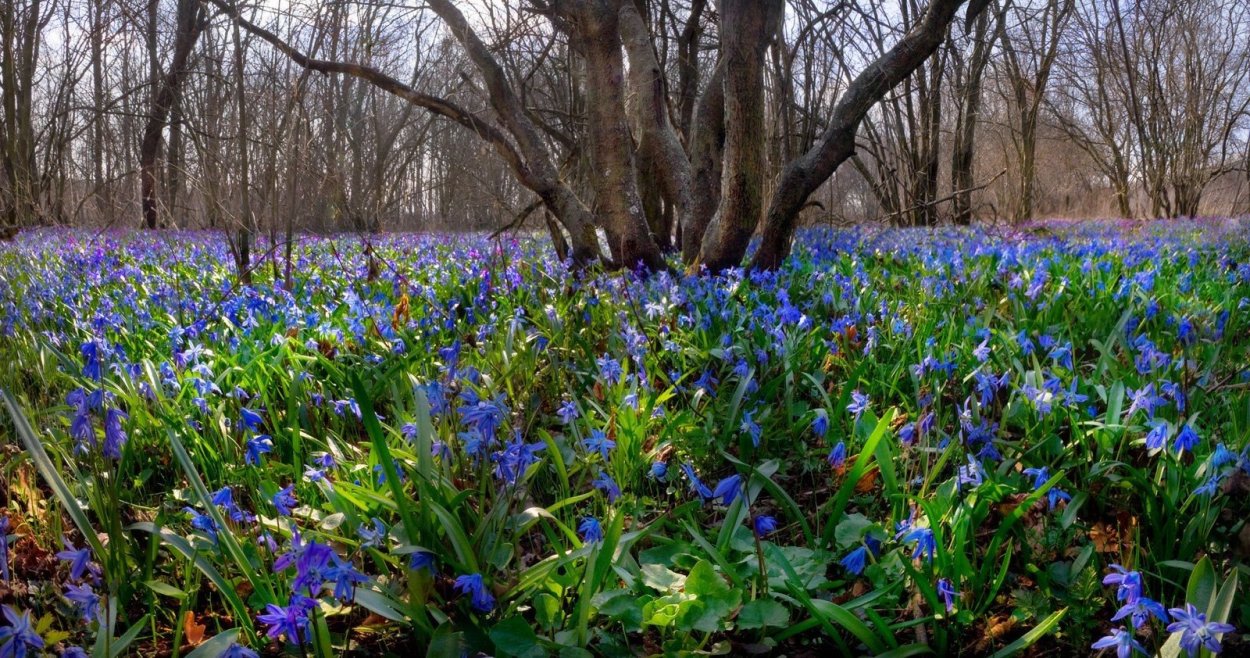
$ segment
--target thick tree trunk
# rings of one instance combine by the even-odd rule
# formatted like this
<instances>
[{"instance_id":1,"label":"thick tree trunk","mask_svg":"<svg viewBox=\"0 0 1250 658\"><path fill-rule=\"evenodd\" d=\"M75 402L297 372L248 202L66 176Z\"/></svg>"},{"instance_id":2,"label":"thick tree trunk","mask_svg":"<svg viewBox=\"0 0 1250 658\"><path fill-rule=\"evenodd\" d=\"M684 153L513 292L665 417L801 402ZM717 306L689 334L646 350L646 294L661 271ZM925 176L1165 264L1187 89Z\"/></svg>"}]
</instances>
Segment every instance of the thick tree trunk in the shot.
<instances>
[{"instance_id":1,"label":"thick tree trunk","mask_svg":"<svg viewBox=\"0 0 1250 658\"><path fill-rule=\"evenodd\" d=\"M629 58L630 110L638 130L638 173L643 192L644 208L653 233L659 245L665 249L672 244L671 229L664 221L664 210L656 201L660 198L671 208L680 222L688 215L693 204L691 184L691 166L676 130L670 121L664 88L663 72L653 50L651 35L633 2L624 2L619 13L621 39Z\"/></svg>"},{"instance_id":2,"label":"thick tree trunk","mask_svg":"<svg viewBox=\"0 0 1250 658\"><path fill-rule=\"evenodd\" d=\"M759 248L752 261L752 268L771 269L778 267L789 254L793 234L799 213L810 194L832 175L835 170L855 153L855 135L862 120L873 105L924 62L940 45L951 21L964 0L932 0L922 20L888 51L873 62L853 80L835 107L831 118L824 131L812 148L785 167L769 205Z\"/></svg>"},{"instance_id":3,"label":"thick tree trunk","mask_svg":"<svg viewBox=\"0 0 1250 658\"><path fill-rule=\"evenodd\" d=\"M679 223L681 228L681 243L683 262L690 265L697 260L705 233L720 203L723 151L725 139L724 84L725 61L721 60L713 71L706 90L697 105L690 145L692 205L687 217Z\"/></svg>"},{"instance_id":4,"label":"thick tree trunk","mask_svg":"<svg viewBox=\"0 0 1250 658\"><path fill-rule=\"evenodd\" d=\"M762 213L765 181L767 177L765 154L764 63L766 49L781 17L783 6L781 0L723 0L721 7L722 56L726 65L724 74L725 142L720 207L703 237L699 260L712 271L716 272L740 265Z\"/></svg>"},{"instance_id":5,"label":"thick tree trunk","mask_svg":"<svg viewBox=\"0 0 1250 658\"><path fill-rule=\"evenodd\" d=\"M624 90L624 65L619 27L620 0L588 0L568 9L568 19L573 28L572 39L586 61L587 127L593 176L591 181L602 216L601 222L614 242L612 246L620 266L631 267L641 265L653 271L667 268L660 250L652 237L644 215L632 154L633 146L625 111Z\"/></svg>"},{"instance_id":6,"label":"thick tree trunk","mask_svg":"<svg viewBox=\"0 0 1250 658\"><path fill-rule=\"evenodd\" d=\"M162 136L171 109L180 91L183 80L188 72L190 55L199 36L206 24L199 0L178 0L177 11L177 30L174 43L174 52L167 71L162 78L158 75L152 79L154 84L159 83L154 93L140 148L140 170L141 200L144 225L150 230L158 227L157 164Z\"/></svg>"},{"instance_id":7,"label":"thick tree trunk","mask_svg":"<svg viewBox=\"0 0 1250 658\"><path fill-rule=\"evenodd\" d=\"M951 164L952 208L952 217L955 224L966 225L971 223L973 217L972 198L975 176L975 165L974 158L977 126L980 114L982 83L990 52L989 26L991 14L983 13L975 19L974 42L962 85L958 85L957 116ZM1002 13L996 17L996 33L1001 23Z\"/></svg>"}]
</instances>

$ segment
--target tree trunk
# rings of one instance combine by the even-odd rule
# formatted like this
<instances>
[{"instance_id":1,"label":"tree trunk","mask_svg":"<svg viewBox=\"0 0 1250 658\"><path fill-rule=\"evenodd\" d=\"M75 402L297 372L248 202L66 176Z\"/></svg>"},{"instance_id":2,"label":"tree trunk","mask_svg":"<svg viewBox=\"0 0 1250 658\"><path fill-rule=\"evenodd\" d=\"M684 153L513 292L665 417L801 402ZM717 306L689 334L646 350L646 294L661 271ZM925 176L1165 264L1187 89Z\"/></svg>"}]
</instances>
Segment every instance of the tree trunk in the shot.
<instances>
[{"instance_id":1,"label":"tree trunk","mask_svg":"<svg viewBox=\"0 0 1250 658\"><path fill-rule=\"evenodd\" d=\"M188 65L191 53L200 34L206 25L199 0L178 0L177 11L177 29L174 42L174 51L168 70L163 77L157 75L152 82L159 85L153 95L150 111L144 130L140 150L140 175L142 212L145 226L150 230L158 227L157 162L162 136L170 110L180 92L182 83L189 69Z\"/></svg>"},{"instance_id":2,"label":"tree trunk","mask_svg":"<svg viewBox=\"0 0 1250 658\"><path fill-rule=\"evenodd\" d=\"M856 132L864 117L874 104L924 62L940 45L951 21L964 0L932 0L922 20L888 51L874 61L853 80L834 108L833 115L822 134L812 148L785 167L768 207L759 248L752 261L752 267L760 269L776 269L788 256L798 215L810 194L832 175L840 165L854 154Z\"/></svg>"},{"instance_id":3,"label":"tree trunk","mask_svg":"<svg viewBox=\"0 0 1250 658\"><path fill-rule=\"evenodd\" d=\"M717 272L740 265L762 213L765 181L767 177L765 154L764 63L766 49L784 9L781 0L723 0L721 7L722 56L725 62L724 87L725 144L720 206L703 238L699 260L712 271Z\"/></svg>"},{"instance_id":4,"label":"tree trunk","mask_svg":"<svg viewBox=\"0 0 1250 658\"><path fill-rule=\"evenodd\" d=\"M723 58L714 69L707 88L697 105L690 145L692 205L689 214L680 224L683 263L693 264L698 258L703 238L720 202L723 153L725 139L724 88L725 63Z\"/></svg>"},{"instance_id":5,"label":"tree trunk","mask_svg":"<svg viewBox=\"0 0 1250 658\"><path fill-rule=\"evenodd\" d=\"M591 163L593 170L592 184L602 215L601 223L615 242L612 246L620 266L631 267L641 265L652 271L667 269L662 255L648 228L638 188L632 152L632 142L626 117L624 99L624 65L619 27L619 0L589 0L567 10L570 23L575 26L571 38L586 60L587 128Z\"/></svg>"}]
</instances>

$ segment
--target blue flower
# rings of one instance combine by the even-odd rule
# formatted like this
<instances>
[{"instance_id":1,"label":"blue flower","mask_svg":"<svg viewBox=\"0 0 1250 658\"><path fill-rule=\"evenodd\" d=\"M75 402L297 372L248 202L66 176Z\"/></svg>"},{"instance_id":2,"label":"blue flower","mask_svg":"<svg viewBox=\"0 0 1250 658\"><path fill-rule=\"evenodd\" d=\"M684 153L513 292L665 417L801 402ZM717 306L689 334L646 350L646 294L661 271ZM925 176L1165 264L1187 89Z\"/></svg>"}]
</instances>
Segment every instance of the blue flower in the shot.
<instances>
[{"instance_id":1,"label":"blue flower","mask_svg":"<svg viewBox=\"0 0 1250 658\"><path fill-rule=\"evenodd\" d=\"M1189 424L1185 424L1178 433L1173 445L1173 450L1179 455L1188 450L1192 452L1199 442L1199 437L1197 433Z\"/></svg>"},{"instance_id":2,"label":"blue flower","mask_svg":"<svg viewBox=\"0 0 1250 658\"><path fill-rule=\"evenodd\" d=\"M667 463L662 461L656 461L651 464L650 471L650 476L659 481L663 481L667 478L668 467Z\"/></svg>"},{"instance_id":3,"label":"blue flower","mask_svg":"<svg viewBox=\"0 0 1250 658\"><path fill-rule=\"evenodd\" d=\"M1173 608L1168 611L1175 621L1166 627L1169 632L1182 632L1180 646L1192 656L1196 656L1201 648L1205 648L1213 653L1218 653L1223 649L1217 635L1235 632L1235 627L1227 623L1213 622L1208 622L1206 616L1190 603L1186 603L1184 608Z\"/></svg>"},{"instance_id":4,"label":"blue flower","mask_svg":"<svg viewBox=\"0 0 1250 658\"><path fill-rule=\"evenodd\" d=\"M496 462L495 477L508 484L516 484L531 466L538 463L538 454L547 448L544 444L538 442L526 443L518 432L512 441L506 444L503 450L493 454L492 459Z\"/></svg>"},{"instance_id":5,"label":"blue flower","mask_svg":"<svg viewBox=\"0 0 1250 658\"><path fill-rule=\"evenodd\" d=\"M98 381L101 379L101 374L100 349L98 343L94 341L89 341L81 345L80 351L84 360L83 375L91 380Z\"/></svg>"},{"instance_id":6,"label":"blue flower","mask_svg":"<svg viewBox=\"0 0 1250 658\"><path fill-rule=\"evenodd\" d=\"M10 522L8 516L0 516L0 579L7 584L10 580L9 559L9 540Z\"/></svg>"},{"instance_id":7,"label":"blue flower","mask_svg":"<svg viewBox=\"0 0 1250 658\"><path fill-rule=\"evenodd\" d=\"M1136 571L1130 571L1117 564L1111 564L1110 568L1116 573L1107 574L1102 581L1104 585L1118 585L1116 598L1127 603L1135 603L1143 594L1141 574Z\"/></svg>"},{"instance_id":8,"label":"blue flower","mask_svg":"<svg viewBox=\"0 0 1250 658\"><path fill-rule=\"evenodd\" d=\"M560 407L557 412L563 423L567 425L570 424L580 416L580 413L576 405L573 401L565 401Z\"/></svg>"},{"instance_id":9,"label":"blue flower","mask_svg":"<svg viewBox=\"0 0 1250 658\"><path fill-rule=\"evenodd\" d=\"M593 517L584 517L577 529L581 535L584 542L589 543L601 542L604 537L604 531L599 521Z\"/></svg>"},{"instance_id":10,"label":"blue flower","mask_svg":"<svg viewBox=\"0 0 1250 658\"><path fill-rule=\"evenodd\" d=\"M961 489L965 485L969 485L973 488L980 486L984 480L984 470L980 463L975 460L971 455L967 455L968 464L958 468L957 475L957 487Z\"/></svg>"},{"instance_id":11,"label":"blue flower","mask_svg":"<svg viewBox=\"0 0 1250 658\"><path fill-rule=\"evenodd\" d=\"M258 616L257 621L268 626L266 634L269 638L276 639L282 636L286 637L287 641L299 645L309 640L310 636L310 621L308 616L310 612L318 604L313 600L298 594L292 594L288 606L284 607L273 604L266 605L266 613Z\"/></svg>"},{"instance_id":12,"label":"blue flower","mask_svg":"<svg viewBox=\"0 0 1250 658\"><path fill-rule=\"evenodd\" d=\"M336 554L331 553L329 566L323 570L323 574L326 579L334 583L333 595L337 599L344 602L351 602L354 598L355 584L367 582L367 578L354 567L351 562L344 560Z\"/></svg>"},{"instance_id":13,"label":"blue flower","mask_svg":"<svg viewBox=\"0 0 1250 658\"><path fill-rule=\"evenodd\" d=\"M753 524L754 533L758 537L764 537L776 531L778 527L778 523L775 517L765 515L754 517Z\"/></svg>"},{"instance_id":14,"label":"blue flower","mask_svg":"<svg viewBox=\"0 0 1250 658\"><path fill-rule=\"evenodd\" d=\"M273 449L273 445L271 439L268 435L261 434L249 439L246 444L245 464L254 465L260 465L261 455L271 453Z\"/></svg>"},{"instance_id":15,"label":"blue flower","mask_svg":"<svg viewBox=\"0 0 1250 658\"><path fill-rule=\"evenodd\" d=\"M608 438L604 431L598 429L593 429L589 438L583 439L583 444L586 449L592 452L598 452L605 461L609 459L609 452L616 446L616 442Z\"/></svg>"},{"instance_id":16,"label":"blue flower","mask_svg":"<svg viewBox=\"0 0 1250 658\"><path fill-rule=\"evenodd\" d=\"M936 585L936 590L938 594L943 599L947 614L953 612L954 602L954 598L958 595L952 583L948 578L940 578Z\"/></svg>"},{"instance_id":17,"label":"blue flower","mask_svg":"<svg viewBox=\"0 0 1250 658\"><path fill-rule=\"evenodd\" d=\"M60 653L60 658L90 658L89 654L79 646L68 646ZM244 657L247 658L260 658L257 656L253 656L251 657ZM227 654L223 654L224 657Z\"/></svg>"},{"instance_id":18,"label":"blue flower","mask_svg":"<svg viewBox=\"0 0 1250 658\"><path fill-rule=\"evenodd\" d=\"M433 575L436 559L435 553L423 550L417 550L411 554L409 562L409 568L413 570L425 570L429 573Z\"/></svg>"},{"instance_id":19,"label":"blue flower","mask_svg":"<svg viewBox=\"0 0 1250 658\"><path fill-rule=\"evenodd\" d=\"M257 412L245 407L240 409L240 426L247 431L257 432L263 422L262 416Z\"/></svg>"},{"instance_id":20,"label":"blue flower","mask_svg":"<svg viewBox=\"0 0 1250 658\"><path fill-rule=\"evenodd\" d=\"M1145 649L1133 636L1130 632L1121 627L1113 630L1106 636L1093 643L1090 647L1098 650L1115 647L1117 658L1129 658L1133 651L1148 655Z\"/></svg>"},{"instance_id":21,"label":"blue flower","mask_svg":"<svg viewBox=\"0 0 1250 658\"><path fill-rule=\"evenodd\" d=\"M708 500L714 497L712 490L705 485L697 476L692 466L688 463L682 465L682 469L690 483L690 489L699 495L703 500Z\"/></svg>"},{"instance_id":22,"label":"blue flower","mask_svg":"<svg viewBox=\"0 0 1250 658\"><path fill-rule=\"evenodd\" d=\"M731 505L742 493L742 479L740 475L735 474L721 480L714 489L711 497L721 499L721 503L726 506Z\"/></svg>"},{"instance_id":23,"label":"blue flower","mask_svg":"<svg viewBox=\"0 0 1250 658\"><path fill-rule=\"evenodd\" d=\"M743 415L743 419L740 426L740 430L747 433L751 438L753 445L758 449L762 435L762 429L758 423L754 422L751 411L745 411Z\"/></svg>"},{"instance_id":24,"label":"blue flower","mask_svg":"<svg viewBox=\"0 0 1250 658\"><path fill-rule=\"evenodd\" d=\"M0 658L26 658L30 649L39 650L45 647L44 639L39 635L32 624L29 611L24 611L20 614L10 606L4 604L2 611L9 624L0 628ZM30 655L36 655L32 651Z\"/></svg>"},{"instance_id":25,"label":"blue flower","mask_svg":"<svg viewBox=\"0 0 1250 658\"><path fill-rule=\"evenodd\" d=\"M1131 621L1134 629L1139 628L1147 622L1151 616L1161 621L1167 621L1167 614L1162 604L1143 596L1139 596L1134 603L1125 603L1110 620L1118 621L1131 615Z\"/></svg>"},{"instance_id":26,"label":"blue flower","mask_svg":"<svg viewBox=\"0 0 1250 658\"><path fill-rule=\"evenodd\" d=\"M849 572L856 575L861 575L865 567L869 552L865 546L859 546L841 559L840 564Z\"/></svg>"},{"instance_id":27,"label":"blue flower","mask_svg":"<svg viewBox=\"0 0 1250 658\"><path fill-rule=\"evenodd\" d=\"M83 580L84 576L90 575L94 581L99 572L99 568L91 562L91 551L89 547L78 549L64 537L62 538L64 549L56 554L56 558L70 563L70 579L76 581Z\"/></svg>"},{"instance_id":28,"label":"blue flower","mask_svg":"<svg viewBox=\"0 0 1250 658\"><path fill-rule=\"evenodd\" d=\"M619 487L606 471L600 471L592 483L592 486L604 492L607 497L609 504L614 503L621 495L621 491Z\"/></svg>"},{"instance_id":29,"label":"blue flower","mask_svg":"<svg viewBox=\"0 0 1250 658\"><path fill-rule=\"evenodd\" d=\"M298 501L293 493L293 483L275 493L271 500L277 511L282 516L290 516L292 509L298 505Z\"/></svg>"},{"instance_id":30,"label":"blue flower","mask_svg":"<svg viewBox=\"0 0 1250 658\"><path fill-rule=\"evenodd\" d=\"M827 412L823 409L817 409L816 413L811 425L811 429L816 436L823 439L826 435L829 428L829 420Z\"/></svg>"},{"instance_id":31,"label":"blue flower","mask_svg":"<svg viewBox=\"0 0 1250 658\"><path fill-rule=\"evenodd\" d=\"M936 542L934 534L930 528L914 528L901 538L904 543L910 543L915 542L915 546L912 554L912 559L918 559L923 556L929 561L932 561L936 548Z\"/></svg>"},{"instance_id":32,"label":"blue flower","mask_svg":"<svg viewBox=\"0 0 1250 658\"><path fill-rule=\"evenodd\" d=\"M217 540L218 527L214 520L209 516L189 507L184 507L183 511L191 516L191 524L192 528L200 531L207 535L215 544Z\"/></svg>"},{"instance_id":33,"label":"blue flower","mask_svg":"<svg viewBox=\"0 0 1250 658\"><path fill-rule=\"evenodd\" d=\"M127 435L122 426L122 421L128 418L127 414L118 409L114 408L107 411L105 423L105 439L102 451L105 457L116 460L121 459L121 450L127 441Z\"/></svg>"},{"instance_id":34,"label":"blue flower","mask_svg":"<svg viewBox=\"0 0 1250 658\"><path fill-rule=\"evenodd\" d=\"M1155 420L1150 423L1150 429L1145 438L1145 444L1148 450L1154 451L1163 449L1167 440L1170 435L1170 427L1166 421L1160 420Z\"/></svg>"},{"instance_id":35,"label":"blue flower","mask_svg":"<svg viewBox=\"0 0 1250 658\"><path fill-rule=\"evenodd\" d=\"M844 442L840 441L831 449L827 459L832 468L840 473L845 467L845 463L847 455L847 449Z\"/></svg>"},{"instance_id":36,"label":"blue flower","mask_svg":"<svg viewBox=\"0 0 1250 658\"><path fill-rule=\"evenodd\" d=\"M371 519L371 527L361 523L357 529L357 534L361 540L360 548L378 547L382 545L386 540L388 533L386 527L380 519L375 517Z\"/></svg>"},{"instance_id":37,"label":"blue flower","mask_svg":"<svg viewBox=\"0 0 1250 658\"><path fill-rule=\"evenodd\" d=\"M487 590L481 574L475 573L457 577L454 586L458 593L471 596L471 605L474 610L485 613L491 612L495 605L495 600L492 594Z\"/></svg>"},{"instance_id":38,"label":"blue flower","mask_svg":"<svg viewBox=\"0 0 1250 658\"><path fill-rule=\"evenodd\" d=\"M100 617L100 596L88 585L84 584L80 585L68 584L66 586L65 598L75 605L83 621L88 623Z\"/></svg>"},{"instance_id":39,"label":"blue flower","mask_svg":"<svg viewBox=\"0 0 1250 658\"><path fill-rule=\"evenodd\" d=\"M851 413L854 419L858 420L861 416L868 408L870 404L870 400L867 395L857 390L852 392L851 396L852 400L846 407L848 412Z\"/></svg>"}]
</instances>

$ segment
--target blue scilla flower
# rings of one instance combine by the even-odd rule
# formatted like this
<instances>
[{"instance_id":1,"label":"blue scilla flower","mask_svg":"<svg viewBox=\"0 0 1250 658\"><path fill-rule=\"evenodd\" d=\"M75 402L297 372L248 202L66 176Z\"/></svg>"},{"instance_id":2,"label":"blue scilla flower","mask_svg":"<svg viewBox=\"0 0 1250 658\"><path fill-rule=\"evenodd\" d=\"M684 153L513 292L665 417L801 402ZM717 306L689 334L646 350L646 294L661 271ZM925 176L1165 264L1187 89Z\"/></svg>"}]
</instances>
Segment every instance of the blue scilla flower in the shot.
<instances>
[{"instance_id":1,"label":"blue scilla flower","mask_svg":"<svg viewBox=\"0 0 1250 658\"><path fill-rule=\"evenodd\" d=\"M1205 614L1200 611L1190 603L1186 603L1184 608L1173 608L1168 611L1175 621L1166 627L1169 632L1182 632L1180 643L1181 647L1191 656L1196 656L1203 647L1217 655L1222 649L1220 639L1216 636L1236 631L1235 627L1226 623L1208 621Z\"/></svg>"},{"instance_id":2,"label":"blue scilla flower","mask_svg":"<svg viewBox=\"0 0 1250 658\"><path fill-rule=\"evenodd\" d=\"M55 555L59 560L69 562L70 566L70 579L74 581L80 581L89 575L92 581L99 575L99 567L91 561L91 551L89 547L78 549L64 537L62 539L64 549Z\"/></svg>"},{"instance_id":3,"label":"blue scilla flower","mask_svg":"<svg viewBox=\"0 0 1250 658\"><path fill-rule=\"evenodd\" d=\"M387 529L380 519L373 517L370 525L360 524L357 529L357 534L361 541L360 548L380 547L384 544L388 535Z\"/></svg>"},{"instance_id":4,"label":"blue scilla flower","mask_svg":"<svg viewBox=\"0 0 1250 658\"><path fill-rule=\"evenodd\" d=\"M89 623L100 618L100 597L89 585L83 584L78 585L72 584L66 584L64 598L72 603L83 621Z\"/></svg>"},{"instance_id":5,"label":"blue scilla flower","mask_svg":"<svg viewBox=\"0 0 1250 658\"><path fill-rule=\"evenodd\" d=\"M1145 440L1145 444L1148 450L1155 451L1163 449L1170 434L1171 429L1169 424L1165 421L1161 420L1155 420L1150 423L1150 429L1146 435Z\"/></svg>"},{"instance_id":6,"label":"blue scilla flower","mask_svg":"<svg viewBox=\"0 0 1250 658\"><path fill-rule=\"evenodd\" d=\"M847 456L847 449L844 442L840 441L831 449L827 459L832 468L840 473L844 470Z\"/></svg>"},{"instance_id":7,"label":"blue scilla flower","mask_svg":"<svg viewBox=\"0 0 1250 658\"><path fill-rule=\"evenodd\" d=\"M44 648L45 644L43 639L36 631L32 623L30 612L26 611L19 613L12 607L5 604L2 608L4 616L8 622L7 626L0 627L0 657L7 658L24 658L28 655L35 656L39 650Z\"/></svg>"},{"instance_id":8,"label":"blue scilla flower","mask_svg":"<svg viewBox=\"0 0 1250 658\"><path fill-rule=\"evenodd\" d=\"M263 417L256 411L244 407L240 409L240 424L241 428L251 432L257 432L263 423Z\"/></svg>"},{"instance_id":9,"label":"blue scilla flower","mask_svg":"<svg viewBox=\"0 0 1250 658\"><path fill-rule=\"evenodd\" d=\"M217 540L218 528L216 522L209 516L201 513L190 507L184 507L183 511L191 516L191 524L192 528L201 532L208 536L215 544Z\"/></svg>"},{"instance_id":10,"label":"blue scilla flower","mask_svg":"<svg viewBox=\"0 0 1250 658\"><path fill-rule=\"evenodd\" d=\"M417 550L411 554L409 561L409 569L416 570L424 570L431 574L435 572L436 557L434 553L424 550Z\"/></svg>"},{"instance_id":11,"label":"blue scilla flower","mask_svg":"<svg viewBox=\"0 0 1250 658\"><path fill-rule=\"evenodd\" d=\"M492 460L496 462L495 475L500 481L512 485L516 484L530 467L538 462L538 454L546 448L545 444L537 442L531 443L526 443L518 432L512 441L506 444L503 450L492 454Z\"/></svg>"},{"instance_id":12,"label":"blue scilla flower","mask_svg":"<svg viewBox=\"0 0 1250 658\"><path fill-rule=\"evenodd\" d=\"M841 559L839 562L847 571L858 576L862 574L866 565L869 554L869 549L865 546L861 545L853 550Z\"/></svg>"},{"instance_id":13,"label":"blue scilla flower","mask_svg":"<svg viewBox=\"0 0 1250 658\"><path fill-rule=\"evenodd\" d=\"M1189 424L1185 424L1180 429L1173 444L1173 450L1179 455L1188 450L1192 452L1199 442L1199 437L1196 431Z\"/></svg>"},{"instance_id":14,"label":"blue scilla flower","mask_svg":"<svg viewBox=\"0 0 1250 658\"><path fill-rule=\"evenodd\" d=\"M598 452L605 461L609 459L609 452L616 446L616 442L608 438L605 432L599 429L594 429L589 437L583 440L583 444L586 449L592 452Z\"/></svg>"},{"instance_id":15,"label":"blue scilla flower","mask_svg":"<svg viewBox=\"0 0 1250 658\"><path fill-rule=\"evenodd\" d=\"M936 588L937 593L943 600L947 614L952 613L954 606L954 600L958 593L954 588L951 580L947 578L942 578L937 581Z\"/></svg>"},{"instance_id":16,"label":"blue scilla flower","mask_svg":"<svg viewBox=\"0 0 1250 658\"><path fill-rule=\"evenodd\" d=\"M936 542L934 534L931 528L914 528L901 538L904 543L915 543L912 555L912 559L918 559L923 556L928 561L932 561L936 548Z\"/></svg>"},{"instance_id":17,"label":"blue scilla flower","mask_svg":"<svg viewBox=\"0 0 1250 658\"><path fill-rule=\"evenodd\" d=\"M255 436L247 441L245 447L245 464L256 466L260 464L261 456L272 452L273 448L273 444L270 435L261 434Z\"/></svg>"},{"instance_id":18,"label":"blue scilla flower","mask_svg":"<svg viewBox=\"0 0 1250 658\"><path fill-rule=\"evenodd\" d=\"M699 495L704 500L708 500L714 498L712 490L703 483L698 477L694 470L693 466L687 463L682 465L682 469L686 477L690 483L690 489Z\"/></svg>"},{"instance_id":19,"label":"blue scilla flower","mask_svg":"<svg viewBox=\"0 0 1250 658\"><path fill-rule=\"evenodd\" d=\"M84 361L83 374L87 378L98 382L101 378L100 345L95 341L89 341L82 344L80 351Z\"/></svg>"},{"instance_id":20,"label":"blue scilla flower","mask_svg":"<svg viewBox=\"0 0 1250 658\"><path fill-rule=\"evenodd\" d=\"M666 462L662 461L656 461L651 464L650 471L650 476L661 482L667 478L668 466Z\"/></svg>"},{"instance_id":21,"label":"blue scilla flower","mask_svg":"<svg viewBox=\"0 0 1250 658\"><path fill-rule=\"evenodd\" d=\"M604 532L601 524L596 518L588 516L584 518L578 526L578 530L584 542L589 543L601 542L604 537Z\"/></svg>"},{"instance_id":22,"label":"blue scilla flower","mask_svg":"<svg viewBox=\"0 0 1250 658\"><path fill-rule=\"evenodd\" d=\"M557 412L563 423L567 425L573 423L580 415L577 405L572 401L565 401L560 407Z\"/></svg>"},{"instance_id":23,"label":"blue scilla flower","mask_svg":"<svg viewBox=\"0 0 1250 658\"><path fill-rule=\"evenodd\" d=\"M735 474L721 480L716 486L712 493L712 498L719 498L724 506L730 506L743 492L742 479L740 475Z\"/></svg>"},{"instance_id":24,"label":"blue scilla flower","mask_svg":"<svg viewBox=\"0 0 1250 658\"><path fill-rule=\"evenodd\" d=\"M1161 604L1144 596L1139 596L1134 603L1127 603L1120 608L1112 618L1112 621L1118 621L1126 617L1130 617L1133 628L1137 629L1147 623L1152 616L1160 621L1167 621L1167 612Z\"/></svg>"},{"instance_id":25,"label":"blue scilla flower","mask_svg":"<svg viewBox=\"0 0 1250 658\"><path fill-rule=\"evenodd\" d=\"M333 583L333 596L340 601L349 602L353 600L356 585L368 581L367 577L357 570L351 562L343 559L336 554L331 553L329 565L323 569L323 575L325 579Z\"/></svg>"},{"instance_id":26,"label":"blue scilla flower","mask_svg":"<svg viewBox=\"0 0 1250 658\"><path fill-rule=\"evenodd\" d=\"M605 471L600 471L596 477L592 482L593 487L603 492L606 496L609 504L615 503L622 493L620 488L610 475Z\"/></svg>"},{"instance_id":27,"label":"blue scilla flower","mask_svg":"<svg viewBox=\"0 0 1250 658\"><path fill-rule=\"evenodd\" d=\"M811 425L811 429L816 436L823 439L827 434L829 427L829 422L828 413L823 409L817 409Z\"/></svg>"},{"instance_id":28,"label":"blue scilla flower","mask_svg":"<svg viewBox=\"0 0 1250 658\"><path fill-rule=\"evenodd\" d=\"M1117 564L1110 564L1110 568L1115 572L1105 576L1102 582L1106 585L1117 585L1116 599L1128 603L1136 603L1143 593L1141 573L1134 571L1130 571Z\"/></svg>"},{"instance_id":29,"label":"blue scilla flower","mask_svg":"<svg viewBox=\"0 0 1250 658\"><path fill-rule=\"evenodd\" d=\"M863 413L867 410L870 404L870 400L867 395L855 389L851 395L851 401L846 407L848 412L852 415L855 420L858 420Z\"/></svg>"},{"instance_id":30,"label":"blue scilla flower","mask_svg":"<svg viewBox=\"0 0 1250 658\"><path fill-rule=\"evenodd\" d=\"M105 435L102 452L105 457L116 460L121 459L121 451L127 440L127 435L122 426L122 421L128 418L127 414L119 409L113 408L107 411L104 425Z\"/></svg>"},{"instance_id":31,"label":"blue scilla flower","mask_svg":"<svg viewBox=\"0 0 1250 658\"><path fill-rule=\"evenodd\" d=\"M767 515L762 515L754 518L753 523L753 529L756 536L762 538L776 531L779 526L777 519L775 517Z\"/></svg>"},{"instance_id":32,"label":"blue scilla flower","mask_svg":"<svg viewBox=\"0 0 1250 658\"><path fill-rule=\"evenodd\" d=\"M740 426L740 430L746 433L750 436L753 445L757 448L759 447L762 435L762 429L759 424L754 421L752 415L752 411L744 411L743 415L743 419Z\"/></svg>"},{"instance_id":33,"label":"blue scilla flower","mask_svg":"<svg viewBox=\"0 0 1250 658\"><path fill-rule=\"evenodd\" d=\"M495 607L495 599L485 586L482 575L478 573L457 576L454 587L458 593L471 597L471 605L475 611L486 613L490 612Z\"/></svg>"},{"instance_id":34,"label":"blue scilla flower","mask_svg":"<svg viewBox=\"0 0 1250 658\"><path fill-rule=\"evenodd\" d=\"M1111 631L1108 635L1096 641L1091 645L1091 649L1098 649L1115 648L1117 658L1128 658L1135 651L1144 655L1149 655L1145 648L1133 637L1132 633L1121 627Z\"/></svg>"},{"instance_id":35,"label":"blue scilla flower","mask_svg":"<svg viewBox=\"0 0 1250 658\"><path fill-rule=\"evenodd\" d=\"M298 501L293 492L293 485L289 485L275 493L271 500L278 513L282 516L290 516L292 509L298 505Z\"/></svg>"},{"instance_id":36,"label":"blue scilla flower","mask_svg":"<svg viewBox=\"0 0 1250 658\"><path fill-rule=\"evenodd\" d=\"M310 625L309 614L318 604L313 600L298 594L293 594L285 607L274 604L267 604L265 613L257 616L257 621L267 626L266 635L273 640L285 636L287 641L297 645L301 645L310 639Z\"/></svg>"}]
</instances>

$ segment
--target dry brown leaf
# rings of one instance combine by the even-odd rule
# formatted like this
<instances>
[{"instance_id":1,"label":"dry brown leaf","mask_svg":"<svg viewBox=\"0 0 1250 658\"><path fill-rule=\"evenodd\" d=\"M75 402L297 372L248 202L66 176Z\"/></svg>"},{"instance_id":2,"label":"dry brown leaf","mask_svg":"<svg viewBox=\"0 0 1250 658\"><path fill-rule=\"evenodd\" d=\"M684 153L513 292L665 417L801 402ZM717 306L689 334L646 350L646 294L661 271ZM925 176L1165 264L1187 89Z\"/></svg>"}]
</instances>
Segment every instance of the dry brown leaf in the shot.
<instances>
[{"instance_id":1,"label":"dry brown leaf","mask_svg":"<svg viewBox=\"0 0 1250 658\"><path fill-rule=\"evenodd\" d=\"M195 611L187 611L183 623L184 636L187 644L193 647L197 646L203 642L206 629L205 625L195 623Z\"/></svg>"}]
</instances>

